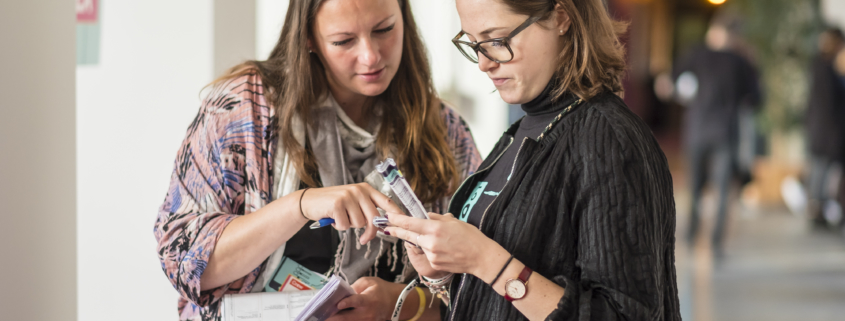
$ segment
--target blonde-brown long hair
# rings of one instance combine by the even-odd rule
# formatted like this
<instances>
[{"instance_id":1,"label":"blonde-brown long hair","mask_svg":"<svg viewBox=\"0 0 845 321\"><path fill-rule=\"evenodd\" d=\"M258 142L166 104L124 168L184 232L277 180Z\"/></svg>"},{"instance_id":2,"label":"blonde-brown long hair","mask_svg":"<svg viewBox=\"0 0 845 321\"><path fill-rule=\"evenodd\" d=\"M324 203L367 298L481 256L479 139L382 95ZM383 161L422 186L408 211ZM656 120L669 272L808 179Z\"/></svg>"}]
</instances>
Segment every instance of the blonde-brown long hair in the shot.
<instances>
[{"instance_id":1,"label":"blonde-brown long hair","mask_svg":"<svg viewBox=\"0 0 845 321\"><path fill-rule=\"evenodd\" d=\"M382 124L376 138L376 148L380 159L392 154L414 190L423 203L451 194L451 190L457 186L458 174L456 163L446 140L447 135L445 125L440 115L440 101L433 86L426 51L417 29L408 0L398 0L404 23L404 32L401 61L396 74L387 89L375 99L383 101ZM269 103L275 108L278 119L278 136L303 182L312 187L319 185L315 178L317 170L317 161L313 153L298 143L292 130L292 123L295 117L301 117L306 124L313 124L310 118L311 108L328 94L328 81L326 77L326 70L317 57L309 53L307 43L313 36L314 19L323 0L291 0L279 40L266 61L249 61L234 67L225 75L211 83L216 85L256 71L267 90Z\"/></svg>"},{"instance_id":2,"label":"blonde-brown long hair","mask_svg":"<svg viewBox=\"0 0 845 321\"><path fill-rule=\"evenodd\" d=\"M555 99L559 98L564 92L569 91L584 100L588 100L603 91L608 90L615 93L623 93L622 80L625 69L624 48L618 38L627 30L627 23L612 20L601 0L501 0L514 13L540 17L544 20L552 16L557 4L568 14L571 22L570 28L563 37L564 45L559 57L560 63L555 74L558 82L552 94Z\"/></svg>"}]
</instances>

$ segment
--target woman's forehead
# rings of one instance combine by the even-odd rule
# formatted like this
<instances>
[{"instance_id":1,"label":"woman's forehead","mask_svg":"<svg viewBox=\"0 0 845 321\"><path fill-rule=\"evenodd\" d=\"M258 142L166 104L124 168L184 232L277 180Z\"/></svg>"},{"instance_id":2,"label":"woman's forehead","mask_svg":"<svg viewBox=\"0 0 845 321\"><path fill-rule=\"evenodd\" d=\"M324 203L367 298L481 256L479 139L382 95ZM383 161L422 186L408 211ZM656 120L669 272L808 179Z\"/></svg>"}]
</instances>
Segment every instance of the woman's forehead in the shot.
<instances>
[{"instance_id":1,"label":"woman's forehead","mask_svg":"<svg viewBox=\"0 0 845 321\"><path fill-rule=\"evenodd\" d=\"M490 33L498 31L503 31L508 32L525 19L525 16L513 13L505 4L497 0L456 0L456 5L461 21L461 27L464 32L477 37Z\"/></svg>"},{"instance_id":2,"label":"woman's forehead","mask_svg":"<svg viewBox=\"0 0 845 321\"><path fill-rule=\"evenodd\" d=\"M315 21L319 29L327 35L338 33L352 32L359 28L369 29L382 22L392 20L391 18L401 14L397 0L329 0L322 3L316 14Z\"/></svg>"}]
</instances>

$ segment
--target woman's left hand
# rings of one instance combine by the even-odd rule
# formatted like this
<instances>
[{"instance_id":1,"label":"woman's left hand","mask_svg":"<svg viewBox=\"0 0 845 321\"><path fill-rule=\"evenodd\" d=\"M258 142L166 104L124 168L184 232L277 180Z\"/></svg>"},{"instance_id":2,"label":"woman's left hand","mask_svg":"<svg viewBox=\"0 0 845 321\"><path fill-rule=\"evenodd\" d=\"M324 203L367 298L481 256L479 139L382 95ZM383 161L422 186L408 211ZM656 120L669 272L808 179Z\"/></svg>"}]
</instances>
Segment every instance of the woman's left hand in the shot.
<instances>
[{"instance_id":1,"label":"woman's left hand","mask_svg":"<svg viewBox=\"0 0 845 321\"><path fill-rule=\"evenodd\" d=\"M389 215L388 219L392 226L383 229L390 235L418 245L422 248L432 268L436 270L457 273L467 273L480 276L484 265L490 258L499 256L501 252L507 253L500 245L485 235L475 227L457 219L450 214L442 215L434 213L429 213L429 220L415 218L403 215Z\"/></svg>"},{"instance_id":2,"label":"woman's left hand","mask_svg":"<svg viewBox=\"0 0 845 321\"><path fill-rule=\"evenodd\" d=\"M391 294L388 282L377 277L361 277L350 286L358 293L340 301L337 306L340 311L326 321L368 320L390 320L396 299L396 296ZM345 310L349 308L353 309Z\"/></svg>"}]
</instances>

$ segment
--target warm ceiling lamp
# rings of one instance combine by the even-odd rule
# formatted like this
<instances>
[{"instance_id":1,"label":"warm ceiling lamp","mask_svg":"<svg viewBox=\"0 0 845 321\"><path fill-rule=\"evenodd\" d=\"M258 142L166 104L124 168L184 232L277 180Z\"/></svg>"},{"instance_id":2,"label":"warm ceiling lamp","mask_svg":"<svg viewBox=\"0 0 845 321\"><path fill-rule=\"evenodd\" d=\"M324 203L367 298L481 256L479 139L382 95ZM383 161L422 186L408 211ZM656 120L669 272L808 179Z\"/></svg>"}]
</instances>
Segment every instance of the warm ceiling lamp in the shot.
<instances>
[{"instance_id":1,"label":"warm ceiling lamp","mask_svg":"<svg viewBox=\"0 0 845 321\"><path fill-rule=\"evenodd\" d=\"M726 0L707 0L711 3L717 5L723 4Z\"/></svg>"}]
</instances>

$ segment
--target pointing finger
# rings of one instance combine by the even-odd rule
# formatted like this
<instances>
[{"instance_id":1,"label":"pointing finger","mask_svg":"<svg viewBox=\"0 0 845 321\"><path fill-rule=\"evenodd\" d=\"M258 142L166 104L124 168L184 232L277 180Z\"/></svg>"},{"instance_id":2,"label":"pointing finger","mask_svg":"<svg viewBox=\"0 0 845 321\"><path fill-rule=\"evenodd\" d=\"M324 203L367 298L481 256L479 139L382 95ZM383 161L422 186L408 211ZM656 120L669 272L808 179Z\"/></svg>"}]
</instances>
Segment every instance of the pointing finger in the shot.
<instances>
[{"instance_id":1,"label":"pointing finger","mask_svg":"<svg viewBox=\"0 0 845 321\"><path fill-rule=\"evenodd\" d=\"M400 214L404 213L398 205L393 202L390 198L368 185L367 186L370 197L373 203L384 210L389 213Z\"/></svg>"}]
</instances>

